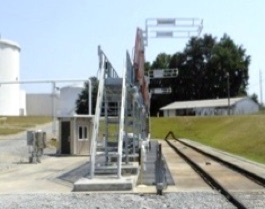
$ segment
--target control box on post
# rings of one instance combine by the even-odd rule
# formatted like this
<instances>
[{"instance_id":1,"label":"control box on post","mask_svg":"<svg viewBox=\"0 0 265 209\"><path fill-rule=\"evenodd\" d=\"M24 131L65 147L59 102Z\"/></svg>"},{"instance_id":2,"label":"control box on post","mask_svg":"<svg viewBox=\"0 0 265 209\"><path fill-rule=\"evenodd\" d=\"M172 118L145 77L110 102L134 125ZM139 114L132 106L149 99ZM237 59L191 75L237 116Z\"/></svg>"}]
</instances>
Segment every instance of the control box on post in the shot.
<instances>
[{"instance_id":1,"label":"control box on post","mask_svg":"<svg viewBox=\"0 0 265 209\"><path fill-rule=\"evenodd\" d=\"M40 163L41 161L41 157L43 154L43 152L46 147L46 132L44 132L40 130L36 131L28 131L27 134L27 144L29 148L29 154L30 154L29 158L29 162L32 163Z\"/></svg>"}]
</instances>

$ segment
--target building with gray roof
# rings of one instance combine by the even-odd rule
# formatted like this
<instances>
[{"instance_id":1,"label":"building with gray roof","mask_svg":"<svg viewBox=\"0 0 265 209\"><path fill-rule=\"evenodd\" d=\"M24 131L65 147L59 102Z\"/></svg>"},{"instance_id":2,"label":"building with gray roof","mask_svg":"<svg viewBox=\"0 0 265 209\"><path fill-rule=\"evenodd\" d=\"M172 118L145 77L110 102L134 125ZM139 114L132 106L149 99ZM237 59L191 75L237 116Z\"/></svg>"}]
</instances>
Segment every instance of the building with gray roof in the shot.
<instances>
[{"instance_id":1,"label":"building with gray roof","mask_svg":"<svg viewBox=\"0 0 265 209\"><path fill-rule=\"evenodd\" d=\"M194 115L198 116L209 115L229 115L227 114L236 115L241 115L254 113L259 111L259 105L250 98L248 97L239 97L235 98L232 98L204 100L174 102L165 106L159 109L163 112L164 117L176 116L187 115Z\"/></svg>"}]
</instances>

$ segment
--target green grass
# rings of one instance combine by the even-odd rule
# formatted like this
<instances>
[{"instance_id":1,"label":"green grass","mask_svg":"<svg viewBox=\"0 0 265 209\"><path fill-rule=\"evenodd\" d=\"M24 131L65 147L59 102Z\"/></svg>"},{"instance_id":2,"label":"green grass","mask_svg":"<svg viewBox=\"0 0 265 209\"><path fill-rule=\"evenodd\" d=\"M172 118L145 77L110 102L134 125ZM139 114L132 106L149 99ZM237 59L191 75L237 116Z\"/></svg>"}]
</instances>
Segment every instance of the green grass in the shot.
<instances>
[{"instance_id":1,"label":"green grass","mask_svg":"<svg viewBox=\"0 0 265 209\"><path fill-rule=\"evenodd\" d=\"M151 118L151 137L156 138L163 139L169 131L174 132L175 136L181 138L187 138L225 151L239 155L258 162L265 163L265 115L260 113L259 115L237 116L225 116L203 117L184 117L162 118Z\"/></svg>"},{"instance_id":2,"label":"green grass","mask_svg":"<svg viewBox=\"0 0 265 209\"><path fill-rule=\"evenodd\" d=\"M0 125L0 135L4 135L15 134L26 130L31 127L35 127L37 125L47 123L52 121L52 118L50 117L36 116L21 116L23 117L15 116L1 116ZM6 118L5 120L3 119Z\"/></svg>"},{"instance_id":3,"label":"green grass","mask_svg":"<svg viewBox=\"0 0 265 209\"><path fill-rule=\"evenodd\" d=\"M108 125L109 141L117 141L119 132L119 123L117 124L110 124ZM106 130L106 126L105 119L104 119L100 121L99 130L99 137L102 138L103 138L103 134L104 135ZM129 128L128 126L127 132L131 132L133 131L133 127L131 125Z\"/></svg>"},{"instance_id":4,"label":"green grass","mask_svg":"<svg viewBox=\"0 0 265 209\"><path fill-rule=\"evenodd\" d=\"M260 110L259 114L265 114L265 108L264 107Z\"/></svg>"}]
</instances>

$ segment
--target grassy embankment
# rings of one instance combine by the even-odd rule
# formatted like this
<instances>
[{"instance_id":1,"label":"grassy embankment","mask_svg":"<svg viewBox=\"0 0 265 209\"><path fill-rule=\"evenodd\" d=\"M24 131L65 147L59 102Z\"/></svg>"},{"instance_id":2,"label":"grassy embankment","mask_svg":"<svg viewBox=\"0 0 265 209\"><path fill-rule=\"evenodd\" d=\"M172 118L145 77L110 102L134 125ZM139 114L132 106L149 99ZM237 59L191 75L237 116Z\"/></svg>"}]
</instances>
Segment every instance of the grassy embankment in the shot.
<instances>
[{"instance_id":1,"label":"grassy embankment","mask_svg":"<svg viewBox=\"0 0 265 209\"><path fill-rule=\"evenodd\" d=\"M15 134L26 130L31 127L35 127L37 125L47 123L52 121L52 118L50 117L28 116L18 117L16 116L12 117L8 117L2 116L0 118L0 136L3 135Z\"/></svg>"},{"instance_id":2,"label":"grassy embankment","mask_svg":"<svg viewBox=\"0 0 265 209\"><path fill-rule=\"evenodd\" d=\"M174 132L175 136L179 138L187 138L228 152L239 155L258 162L265 163L265 116L264 113L259 115L237 116L194 117L184 117L162 118L151 118L151 134L152 138L156 138L163 139L169 131Z\"/></svg>"}]
</instances>

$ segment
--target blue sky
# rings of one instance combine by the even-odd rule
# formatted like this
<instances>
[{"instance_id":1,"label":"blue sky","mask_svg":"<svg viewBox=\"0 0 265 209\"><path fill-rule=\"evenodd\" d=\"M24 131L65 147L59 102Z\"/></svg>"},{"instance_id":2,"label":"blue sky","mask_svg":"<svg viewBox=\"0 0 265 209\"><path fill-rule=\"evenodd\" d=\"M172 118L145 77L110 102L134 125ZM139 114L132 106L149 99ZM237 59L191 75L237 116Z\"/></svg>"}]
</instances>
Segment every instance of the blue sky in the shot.
<instances>
[{"instance_id":1,"label":"blue sky","mask_svg":"<svg viewBox=\"0 0 265 209\"><path fill-rule=\"evenodd\" d=\"M123 0L99 0L95 1L83 0L0 0L0 33L2 38L17 42L21 47L21 65L20 80L47 79L84 79L96 75L98 66L97 47L99 43L120 75L123 68L126 49L132 51L135 37L136 27L144 28L146 18L157 17L195 17L204 19L204 26L202 34L207 33L219 38L226 32L238 45L243 45L252 59L249 71L250 78L248 90L249 94L256 93L260 99L259 70L263 71L263 78L265 78L264 43L265 32L264 28L265 12L264 14L265 0L224 0L220 1L206 0L187 0L183 1L175 0L135 0L131 1ZM146 59L151 62L159 52L173 53L177 51L181 51L187 42L187 39L151 39L146 50ZM25 87L28 91L35 91L45 87L34 87L29 85Z\"/></svg>"}]
</instances>

